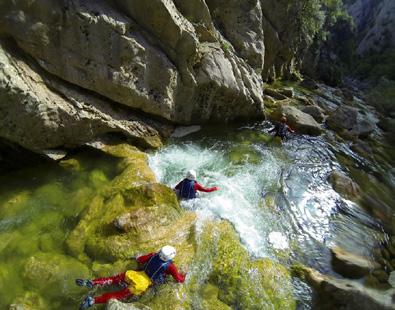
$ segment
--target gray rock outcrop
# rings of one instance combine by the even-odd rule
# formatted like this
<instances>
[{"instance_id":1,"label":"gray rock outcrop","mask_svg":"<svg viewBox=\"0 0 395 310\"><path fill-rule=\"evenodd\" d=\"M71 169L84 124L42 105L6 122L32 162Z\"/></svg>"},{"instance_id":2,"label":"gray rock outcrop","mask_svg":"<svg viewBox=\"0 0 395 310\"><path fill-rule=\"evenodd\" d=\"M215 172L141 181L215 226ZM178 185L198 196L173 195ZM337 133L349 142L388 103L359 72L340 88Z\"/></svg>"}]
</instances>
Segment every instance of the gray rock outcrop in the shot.
<instances>
[{"instance_id":1,"label":"gray rock outcrop","mask_svg":"<svg viewBox=\"0 0 395 310\"><path fill-rule=\"evenodd\" d=\"M352 107L342 104L329 116L327 120L329 126L336 131L345 138L352 138L356 137L365 138L374 130L374 125L367 119L360 114L357 108Z\"/></svg>"},{"instance_id":2,"label":"gray rock outcrop","mask_svg":"<svg viewBox=\"0 0 395 310\"><path fill-rule=\"evenodd\" d=\"M348 8L348 12L352 16L356 26L358 40L357 53L362 55L373 51L380 52L388 48L395 48L395 38L394 34L395 24L395 1L391 0L381 0L377 1L363 0L355 0Z\"/></svg>"},{"instance_id":3,"label":"gray rock outcrop","mask_svg":"<svg viewBox=\"0 0 395 310\"><path fill-rule=\"evenodd\" d=\"M45 153L47 149L69 147L73 147L87 142L100 135L117 132L121 133L143 147L157 147L161 145L160 131L163 131L152 122L124 109L116 108L109 102L89 94L82 94L76 89L71 88L63 82L52 79L50 83L37 73L39 67L35 70L22 59L10 54L7 50L0 47L0 114L2 118L0 125L0 136L25 148L37 152ZM56 87L58 91L53 91L51 87Z\"/></svg>"},{"instance_id":4,"label":"gray rock outcrop","mask_svg":"<svg viewBox=\"0 0 395 310\"><path fill-rule=\"evenodd\" d=\"M247 26L260 18L260 9L257 3L251 7L251 14L247 15L239 32L246 35L236 40L237 35L231 36L232 42L245 42L245 47L239 46L240 56L229 42L214 26L205 3L196 0L185 3L161 0L151 1L78 1L58 2L46 0L46 1L21 2L5 1L0 5L0 33L13 37L20 48L34 58L42 68L65 81L101 95L123 105L179 123L204 122L217 119L223 121L239 118L249 118L263 115L262 79L248 63L249 59L255 59L256 55L263 52L263 44L259 49L256 45L255 36L247 37ZM261 68L257 59L249 62ZM190 22L181 12L189 12ZM199 10L192 10L192 6L199 6ZM235 7L235 14L242 14Z\"/></svg>"},{"instance_id":5,"label":"gray rock outcrop","mask_svg":"<svg viewBox=\"0 0 395 310\"><path fill-rule=\"evenodd\" d=\"M273 112L272 117L273 119L278 120L284 115L287 119L289 125L298 132L303 134L307 134L315 136L320 135L322 131L321 127L315 120L312 116L299 110L299 109L293 106L285 105L281 105Z\"/></svg>"}]
</instances>

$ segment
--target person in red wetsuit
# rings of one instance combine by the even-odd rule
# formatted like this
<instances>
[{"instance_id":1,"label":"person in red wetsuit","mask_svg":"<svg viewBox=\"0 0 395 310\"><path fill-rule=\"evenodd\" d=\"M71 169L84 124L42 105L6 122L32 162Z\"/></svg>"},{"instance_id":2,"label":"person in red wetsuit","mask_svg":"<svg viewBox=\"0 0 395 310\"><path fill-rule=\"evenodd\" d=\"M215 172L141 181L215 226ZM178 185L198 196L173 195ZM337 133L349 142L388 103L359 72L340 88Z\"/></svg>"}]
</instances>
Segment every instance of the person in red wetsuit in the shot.
<instances>
[{"instance_id":1,"label":"person in red wetsuit","mask_svg":"<svg viewBox=\"0 0 395 310\"><path fill-rule=\"evenodd\" d=\"M177 282L182 283L185 279L185 274L179 273L172 261L176 254L175 248L169 245L162 247L160 251L156 253L150 253L136 258L137 262L144 265L144 270L140 271L130 270L115 276L90 280L76 279L76 284L79 286L85 286L92 289L95 285L100 286L115 285L125 287L121 290L103 294L103 295L96 297L87 296L81 304L79 309L82 310L92 306L92 305L105 303L111 299L115 299L122 300L130 297L134 295L141 295L152 285L164 283L166 276L171 275Z\"/></svg>"},{"instance_id":2,"label":"person in red wetsuit","mask_svg":"<svg viewBox=\"0 0 395 310\"><path fill-rule=\"evenodd\" d=\"M193 170L189 170L187 173L186 178L176 185L174 190L176 191L178 197L182 199L192 199L196 198L196 195L197 191L208 192L212 192L218 190L219 188L215 186L216 187L206 188L204 187L196 181L196 172Z\"/></svg>"}]
</instances>

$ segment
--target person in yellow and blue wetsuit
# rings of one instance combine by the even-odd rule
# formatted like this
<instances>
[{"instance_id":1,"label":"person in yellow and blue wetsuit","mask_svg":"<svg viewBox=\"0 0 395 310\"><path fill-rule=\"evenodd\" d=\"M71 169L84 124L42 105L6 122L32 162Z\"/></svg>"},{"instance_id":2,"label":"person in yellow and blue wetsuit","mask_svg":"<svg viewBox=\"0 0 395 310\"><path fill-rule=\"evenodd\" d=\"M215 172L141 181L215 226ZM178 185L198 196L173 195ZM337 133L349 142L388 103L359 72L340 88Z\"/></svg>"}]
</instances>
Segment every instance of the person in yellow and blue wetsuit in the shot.
<instances>
[{"instance_id":1,"label":"person in yellow and blue wetsuit","mask_svg":"<svg viewBox=\"0 0 395 310\"><path fill-rule=\"evenodd\" d=\"M156 253L150 253L136 258L137 262L144 265L144 270L141 271L129 270L123 273L110 277L94 279L92 280L76 279L76 284L79 286L85 286L92 289L95 286L102 286L115 285L125 287L124 289L118 291L106 293L100 296L95 297L87 296L80 306L80 310L86 309L96 304L102 304L111 299L123 300L134 296L143 294L150 286L164 283L166 276L171 275L177 282L182 283L185 279L185 274L179 273L176 267L172 261L176 255L176 251L174 247L168 245L163 247Z\"/></svg>"}]
</instances>

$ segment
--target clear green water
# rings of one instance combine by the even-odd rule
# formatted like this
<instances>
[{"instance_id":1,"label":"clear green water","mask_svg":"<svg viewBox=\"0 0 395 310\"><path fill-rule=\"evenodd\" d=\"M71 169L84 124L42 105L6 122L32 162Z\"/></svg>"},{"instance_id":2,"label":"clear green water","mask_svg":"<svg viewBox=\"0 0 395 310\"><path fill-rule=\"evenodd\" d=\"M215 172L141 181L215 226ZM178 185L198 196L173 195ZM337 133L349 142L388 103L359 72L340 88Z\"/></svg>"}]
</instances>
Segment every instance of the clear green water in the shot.
<instances>
[{"instance_id":1,"label":"clear green water","mask_svg":"<svg viewBox=\"0 0 395 310\"><path fill-rule=\"evenodd\" d=\"M49 264L61 264L55 257L59 257L61 262L65 261L65 267L74 262L66 263L69 257L65 251L64 243L68 234L78 222L79 215L91 200L97 190L107 183L117 173L116 166L117 161L94 151L86 151L76 156L80 163L79 167L64 167L54 164L45 164L0 176L1 189L0 200L0 309L7 309L11 303L31 300L32 303L41 304L43 308L52 309L64 309L77 308L80 300L85 292L75 292L73 275L69 275L68 270L62 270L55 274L42 273L38 270L29 270L31 257L48 257ZM37 294L42 296L45 300L39 300Z\"/></svg>"}]
</instances>

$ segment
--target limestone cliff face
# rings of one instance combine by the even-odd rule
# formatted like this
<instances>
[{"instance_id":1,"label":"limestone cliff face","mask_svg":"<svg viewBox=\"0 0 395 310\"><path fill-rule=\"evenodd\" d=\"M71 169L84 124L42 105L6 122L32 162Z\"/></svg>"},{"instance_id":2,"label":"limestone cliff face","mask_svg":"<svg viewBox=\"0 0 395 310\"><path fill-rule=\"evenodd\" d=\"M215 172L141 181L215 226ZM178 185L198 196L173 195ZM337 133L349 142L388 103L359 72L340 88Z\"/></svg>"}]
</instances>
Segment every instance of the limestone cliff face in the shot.
<instances>
[{"instance_id":1,"label":"limestone cliff face","mask_svg":"<svg viewBox=\"0 0 395 310\"><path fill-rule=\"evenodd\" d=\"M24 116L29 117L21 95L17 96L4 85L11 85L14 92L27 94L33 107L46 106L57 119L62 113L50 103L63 101L65 105L73 106L75 110L71 115L78 115L79 110L68 90L73 88L73 96L89 97L89 102L99 102L112 108L117 105L136 110L177 123L185 124L257 118L263 117L263 94L262 83L264 79L290 75L295 68L294 59L297 52L290 43L293 33L287 20L293 16L287 9L287 1L246 0L242 1L234 0L101 0L93 1L75 0L61 1L49 0L17 1L5 0L0 2L0 36L15 43L15 47L23 57L28 73L17 70L20 64L4 65L1 74L2 111L11 110L7 102L13 102L13 109L25 110ZM95 128L101 128L90 134L83 128L84 134L74 139L64 126L54 131L60 135L52 138L58 142L39 144L40 148L80 143L102 133L114 130L136 138L129 130L101 119ZM37 142L28 143L21 137L27 134L28 126L17 125L19 136L13 136L13 129L4 125L0 132L0 136L30 147ZM37 79L29 79L29 92L21 81L37 73ZM31 102L32 94L43 93L35 88L44 89L47 96L37 97ZM39 130L50 132L54 129L42 120L43 127ZM13 59L13 51L4 51L4 59ZM14 80L6 75L25 75ZM150 132L149 126L138 133ZM59 82L53 83L52 75ZM42 114L33 117L40 119ZM76 117L71 123L78 122Z\"/></svg>"},{"instance_id":2,"label":"limestone cliff face","mask_svg":"<svg viewBox=\"0 0 395 310\"><path fill-rule=\"evenodd\" d=\"M395 48L395 37L394 33L395 25L395 1L391 0L355 0L348 8L348 13L352 16L356 26L358 39L357 54L363 55L369 52L380 52L388 48Z\"/></svg>"}]
</instances>

